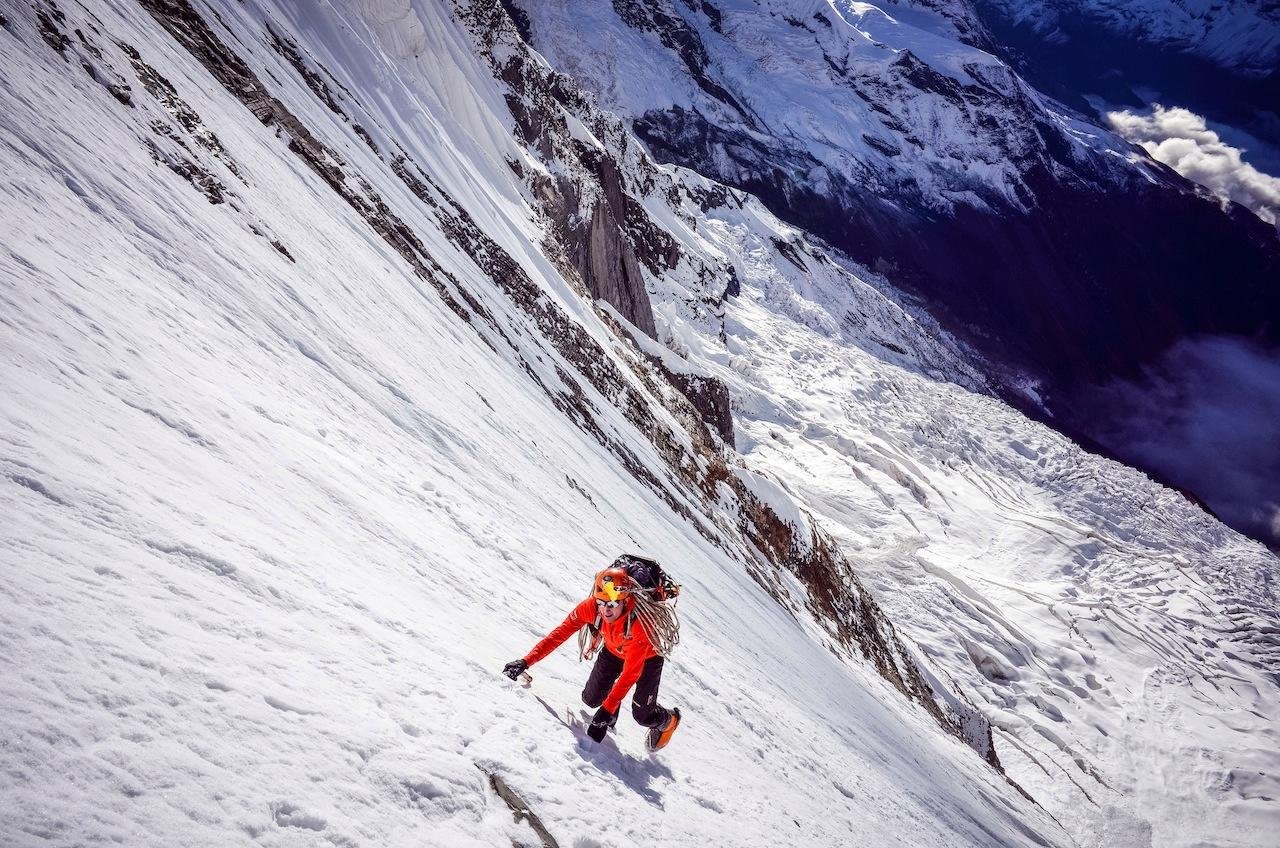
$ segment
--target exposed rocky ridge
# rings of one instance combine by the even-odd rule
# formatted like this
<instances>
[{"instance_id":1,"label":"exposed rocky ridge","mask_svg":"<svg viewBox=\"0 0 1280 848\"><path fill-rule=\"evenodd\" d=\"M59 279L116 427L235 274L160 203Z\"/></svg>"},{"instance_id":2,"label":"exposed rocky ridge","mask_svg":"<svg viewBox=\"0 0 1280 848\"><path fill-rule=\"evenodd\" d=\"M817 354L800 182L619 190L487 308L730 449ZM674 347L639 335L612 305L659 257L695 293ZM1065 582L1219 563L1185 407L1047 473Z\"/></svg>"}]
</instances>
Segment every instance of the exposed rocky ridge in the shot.
<instances>
[{"instance_id":1,"label":"exposed rocky ridge","mask_svg":"<svg viewBox=\"0 0 1280 848\"><path fill-rule=\"evenodd\" d=\"M573 84L532 66L516 54L505 63L492 62L496 73L510 87L506 102L516 120L515 129L520 139L547 159L568 158L595 178L585 185L559 175L537 174L533 187L556 234L555 254L564 257L593 297L603 299L651 336L654 332L652 309L639 268L636 247L626 235L632 232L648 234L656 228L644 225L648 217L634 209L635 201L622 193L616 164L571 135L557 104L560 99L580 98ZM672 245L639 244L646 266L653 267L666 258ZM476 14L476 28L482 31L496 20L512 21L505 8Z\"/></svg>"},{"instance_id":2,"label":"exposed rocky ridge","mask_svg":"<svg viewBox=\"0 0 1280 848\"><path fill-rule=\"evenodd\" d=\"M730 406L729 392L722 382L709 375L705 375L675 372L668 370L659 362L654 362L655 367L662 369L665 377L686 397L702 419L728 444L733 443L733 424Z\"/></svg>"},{"instance_id":3,"label":"exposed rocky ridge","mask_svg":"<svg viewBox=\"0 0 1280 848\"><path fill-rule=\"evenodd\" d=\"M638 375L652 387L655 373L679 392L667 398L693 438L693 463L687 449L661 438L670 466L714 503L731 497L734 530L749 543L743 552L752 576L789 607L791 594L779 579L779 570L795 576L807 590L801 607L825 626L842 653L867 659L900 693L922 705L944 728L968 743L998 770L999 763L990 739L990 726L973 709L957 711L958 697L926 682L916 659L905 649L890 624L831 540L811 526L801 531L758 498L732 469L736 455L711 436L707 424L722 440L733 437L728 393L720 382L709 375L674 372L651 354L631 359ZM560 163L559 174L582 172L600 179L613 207L635 210L628 220L632 242L664 244L662 255L648 254L659 272L693 259L705 275L706 265L680 252L675 239L655 225L636 198L622 195L622 174L627 174L629 185L666 199L707 204L728 199L697 185L688 186L655 168L627 139L618 121L596 111L569 80L557 77L531 56L513 19L501 4L484 0L473 4L459 3L459 11L471 26L481 52L493 62L495 74L512 88L508 98L521 137L547 164ZM553 221L563 221L565 197L582 197L582 189L563 177L550 195ZM614 143L601 147L583 142L569 127L566 118L584 121L593 133ZM628 405L628 416L653 434L656 423L641 404ZM630 338L630 331L614 325L619 337ZM624 168L612 157L623 151Z\"/></svg>"}]
</instances>

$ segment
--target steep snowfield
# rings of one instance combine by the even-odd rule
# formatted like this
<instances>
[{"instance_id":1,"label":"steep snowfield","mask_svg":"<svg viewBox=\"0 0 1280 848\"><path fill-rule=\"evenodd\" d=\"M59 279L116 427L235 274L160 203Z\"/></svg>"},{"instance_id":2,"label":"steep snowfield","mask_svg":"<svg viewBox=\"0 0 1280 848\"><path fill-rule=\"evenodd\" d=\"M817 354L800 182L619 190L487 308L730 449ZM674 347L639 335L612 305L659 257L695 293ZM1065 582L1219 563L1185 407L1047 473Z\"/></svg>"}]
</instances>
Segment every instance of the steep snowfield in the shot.
<instances>
[{"instance_id":1,"label":"steep snowfield","mask_svg":"<svg viewBox=\"0 0 1280 848\"><path fill-rule=\"evenodd\" d=\"M803 601L808 589L786 572L760 579L767 559L742 536L733 492L705 501L656 444L679 445L688 466L706 463L695 434L636 351L548 251L549 225L531 174L579 178L517 143L505 94L464 28L436 2L196 7L280 104L265 126L142 7L125 1L93 8L5 5L0 33L0 208L4 229L0 263L0 844L538 845L488 785L496 772L526 799L560 845L1265 845L1278 828L1275 558L1135 472L1090 456L981 393L985 380L958 345L878 278L846 263L731 191L703 207L690 198L716 187L675 168L643 172L633 143L622 184L681 248L669 268L645 273L667 369L716 375L731 388L741 484L785 518L831 531L945 691L960 692L995 723L999 759L1039 806L848 650ZM628 716L604 747L585 740L577 694L585 673L566 645L522 689L497 674L578 600L591 573L621 550L653 553L685 582L683 641L668 666L661 697L687 715L675 743L650 757ZM539 291L532 303L491 267L501 249ZM419 192L388 165L396 150L433 186ZM552 313L582 333L576 350L546 331ZM586 120L568 123L582 145L616 142ZM286 107L328 152L316 154L277 110ZM733 267L741 295L723 300L717 267ZM496 245L466 240L468 219Z\"/></svg>"},{"instance_id":2,"label":"steep snowfield","mask_svg":"<svg viewBox=\"0 0 1280 848\"><path fill-rule=\"evenodd\" d=\"M4 9L3 188L2 470L0 843L33 844L496 845L535 839L491 791L482 770L497 771L531 803L561 845L827 844L906 845L1065 844L1063 832L979 758L860 662L836 659L817 624L796 618L745 574L741 545L716 547L553 403L562 379L580 384L597 423L690 508L645 435L572 370L519 309L444 237L439 223L263 41L262 15L335 73L329 87L367 105L370 130L393 136L527 268L543 291L623 363L627 350L539 254L537 227L502 157L518 158L500 98L460 28L432 3L404 9L229 5L219 9L232 43L297 115L415 229L445 271L473 295L470 326L352 208L212 78L139 6L122 2L94 10L42 6L48 37L30 8ZM685 581L684 641L664 680L663 698L687 713L677 744L656 758L642 752L640 731L624 716L616 742L595 748L581 734L577 693L585 672L566 649L537 668L526 692L496 674L579 599L592 572L621 549L650 550ZM135 49L174 118L134 75L125 44ZM182 176L198 167L221 186L216 204ZM128 107L99 84L114 80L130 86Z\"/></svg>"}]
</instances>

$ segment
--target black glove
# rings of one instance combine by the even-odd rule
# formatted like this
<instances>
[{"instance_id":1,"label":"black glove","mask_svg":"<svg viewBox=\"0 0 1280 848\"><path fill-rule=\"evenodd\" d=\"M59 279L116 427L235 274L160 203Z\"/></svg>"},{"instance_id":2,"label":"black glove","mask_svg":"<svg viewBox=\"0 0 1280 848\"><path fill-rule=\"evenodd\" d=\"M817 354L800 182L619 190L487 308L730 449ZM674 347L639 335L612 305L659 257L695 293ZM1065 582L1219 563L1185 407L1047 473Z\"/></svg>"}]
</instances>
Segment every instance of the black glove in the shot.
<instances>
[{"instance_id":1,"label":"black glove","mask_svg":"<svg viewBox=\"0 0 1280 848\"><path fill-rule=\"evenodd\" d=\"M612 713L602 706L596 712L587 730L587 735L597 743L602 742L608 729L616 723L617 713Z\"/></svg>"},{"instance_id":2,"label":"black glove","mask_svg":"<svg viewBox=\"0 0 1280 848\"><path fill-rule=\"evenodd\" d=\"M528 663L523 659L519 659L508 663L504 667L502 673L514 681L528 670Z\"/></svg>"}]
</instances>

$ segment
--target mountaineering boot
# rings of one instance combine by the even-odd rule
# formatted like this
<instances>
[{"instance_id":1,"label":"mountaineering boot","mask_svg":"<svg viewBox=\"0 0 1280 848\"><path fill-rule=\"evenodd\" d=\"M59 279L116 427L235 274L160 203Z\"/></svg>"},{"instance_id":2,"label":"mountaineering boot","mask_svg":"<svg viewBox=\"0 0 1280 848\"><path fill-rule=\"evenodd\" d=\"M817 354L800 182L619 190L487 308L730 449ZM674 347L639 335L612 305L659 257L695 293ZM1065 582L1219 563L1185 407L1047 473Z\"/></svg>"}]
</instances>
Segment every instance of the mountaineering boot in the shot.
<instances>
[{"instance_id":1,"label":"mountaineering boot","mask_svg":"<svg viewBox=\"0 0 1280 848\"><path fill-rule=\"evenodd\" d=\"M647 746L650 751L656 751L666 746L676 730L681 720L681 714L679 708L672 708L670 718L662 726L650 728L647 739Z\"/></svg>"}]
</instances>

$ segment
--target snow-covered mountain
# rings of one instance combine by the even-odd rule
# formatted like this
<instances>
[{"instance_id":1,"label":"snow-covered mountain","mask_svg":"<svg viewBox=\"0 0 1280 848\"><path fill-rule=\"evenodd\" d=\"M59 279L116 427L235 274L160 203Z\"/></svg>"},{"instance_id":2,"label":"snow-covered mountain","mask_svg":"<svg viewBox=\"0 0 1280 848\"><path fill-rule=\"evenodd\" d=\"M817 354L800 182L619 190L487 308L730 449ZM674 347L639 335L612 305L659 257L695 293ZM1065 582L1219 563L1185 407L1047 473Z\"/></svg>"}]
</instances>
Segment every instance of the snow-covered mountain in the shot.
<instances>
[{"instance_id":1,"label":"snow-covered mountain","mask_svg":"<svg viewBox=\"0 0 1280 848\"><path fill-rule=\"evenodd\" d=\"M511 3L524 35L557 68L567 72L627 120L656 156L756 194L780 218L803 228L927 302L938 319L982 354L1004 397L1057 427L1197 493L1237 528L1280 545L1264 509L1241 506L1191 474L1181 457L1198 455L1188 443L1138 451L1113 440L1144 403L1110 404L1106 385L1167 369L1170 349L1187 339L1226 336L1276 350L1280 342L1280 243L1274 225L1215 191L1190 182L1114 132L1104 102L1135 106L1135 94L1103 72L1118 55L1143 56L1139 45L1110 36L1053 46L1040 37L1024 56L1013 33L969 2L828 3L797 0L709 0L699 5L662 0ZM1220 103L1263 120L1258 94L1276 81L1205 78ZM1213 457L1236 478L1249 475L1257 448L1228 441ZM1280 491L1266 484L1243 500L1280 504ZM1055 97L1031 87L1009 63L1016 61ZM1106 47L1094 65L1073 61L1093 46ZM1280 403L1280 385L1271 385L1264 406ZM1224 168L1229 156L1204 164L1210 174ZM1095 88L1091 68L1112 87ZM1266 467L1280 462L1272 449Z\"/></svg>"},{"instance_id":2,"label":"snow-covered mountain","mask_svg":"<svg viewBox=\"0 0 1280 848\"><path fill-rule=\"evenodd\" d=\"M664 845L1265 845L1278 826L1275 557L1138 472L1090 454L996 398L1007 377L897 287L890 261L874 271L780 219L745 191L652 158L627 125L528 46L539 22L497 3L369 0L351 4L126 0L88 5L39 0L0 11L0 216L0 515L0 841L5 844ZM633 548L653 554L684 582L682 642L668 665L661 697L686 713L675 743L651 757L624 716L615 740L597 748L583 737L576 696L585 672L565 650L535 668L527 690L496 674L563 616L600 565ZM972 151L942 145L956 106L928 98L908 117L938 129L938 151L909 158L913 178L949 186ZM1018 199L1019 169L995 160L972 179L973 198ZM1101 167L1159 172L1081 143ZM1001 72L961 49L955 74ZM1008 99L1037 104L1037 94L1007 75ZM901 79L932 74L899 57Z\"/></svg>"},{"instance_id":3,"label":"snow-covered mountain","mask_svg":"<svg viewBox=\"0 0 1280 848\"><path fill-rule=\"evenodd\" d=\"M1072 38L1071 30L1082 23L1100 27L1119 37L1158 48L1192 54L1209 60L1227 69L1249 76L1265 76L1273 74L1280 59L1280 6L1269 0L1138 0L977 0L1009 23L1028 27L1050 40L1062 42Z\"/></svg>"},{"instance_id":4,"label":"snow-covered mountain","mask_svg":"<svg viewBox=\"0 0 1280 848\"><path fill-rule=\"evenodd\" d=\"M1217 133L1246 152L1249 161L1271 175L1280 172L1280 120L1275 107L1280 101L1280 74L1275 73L1280 55L1280 5L1264 2L1201 3L1184 0L1155 0L1151 2L1008 2L1004 0L979 0L972 11L990 36L990 48L1008 61L1039 89L1106 124L1108 111L1120 109L1150 113L1153 105L1189 109L1207 118Z\"/></svg>"},{"instance_id":5,"label":"snow-covered mountain","mask_svg":"<svg viewBox=\"0 0 1280 848\"><path fill-rule=\"evenodd\" d=\"M975 10L966 3L833 3L802 0L712 0L697 4L660 0L525 3L513 0L533 44L550 62L595 92L605 106L627 117L657 156L757 194L774 213L821 236L863 263L885 271L929 300L950 325L991 357L1045 383L1045 394L1131 370L1189 333L1261 333L1280 342L1269 316L1280 314L1280 295L1270 281L1280 275L1280 246L1272 229L1241 208L1224 217L1218 204L1105 128L1036 91L995 54ZM1213 276L1218 296L1206 299L1199 280Z\"/></svg>"}]
</instances>

